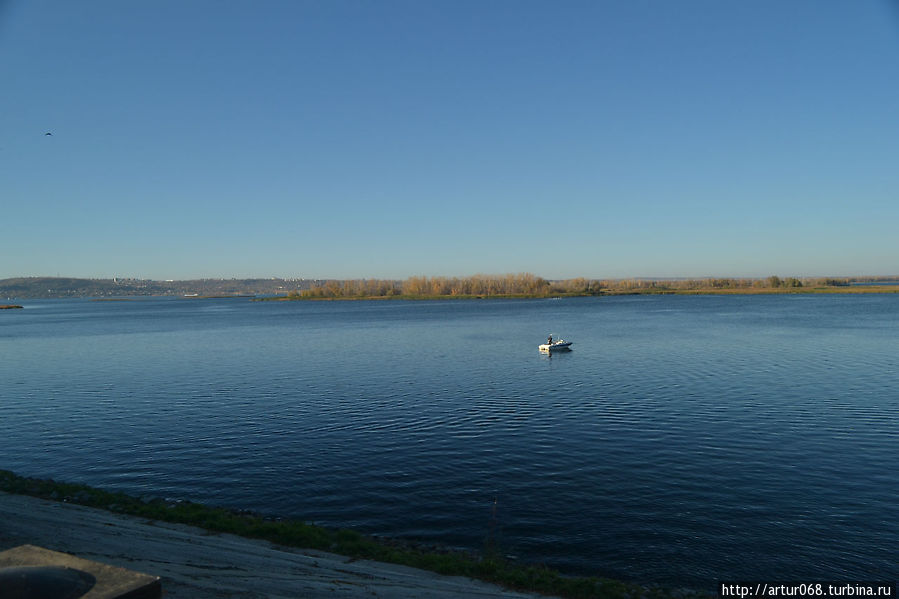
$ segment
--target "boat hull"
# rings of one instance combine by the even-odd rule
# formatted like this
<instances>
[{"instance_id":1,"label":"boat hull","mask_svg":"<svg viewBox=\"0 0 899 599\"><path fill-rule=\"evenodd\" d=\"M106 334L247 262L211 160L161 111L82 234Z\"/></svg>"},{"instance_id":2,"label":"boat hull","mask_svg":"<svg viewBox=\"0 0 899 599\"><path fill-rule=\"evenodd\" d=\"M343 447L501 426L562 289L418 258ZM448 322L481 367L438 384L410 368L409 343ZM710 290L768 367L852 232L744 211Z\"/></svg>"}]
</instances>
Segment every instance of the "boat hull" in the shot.
<instances>
[{"instance_id":1,"label":"boat hull","mask_svg":"<svg viewBox=\"0 0 899 599\"><path fill-rule=\"evenodd\" d=\"M572 342L557 342L550 344L542 344L538 346L539 350L544 352L561 351L570 351L570 347L572 344Z\"/></svg>"}]
</instances>

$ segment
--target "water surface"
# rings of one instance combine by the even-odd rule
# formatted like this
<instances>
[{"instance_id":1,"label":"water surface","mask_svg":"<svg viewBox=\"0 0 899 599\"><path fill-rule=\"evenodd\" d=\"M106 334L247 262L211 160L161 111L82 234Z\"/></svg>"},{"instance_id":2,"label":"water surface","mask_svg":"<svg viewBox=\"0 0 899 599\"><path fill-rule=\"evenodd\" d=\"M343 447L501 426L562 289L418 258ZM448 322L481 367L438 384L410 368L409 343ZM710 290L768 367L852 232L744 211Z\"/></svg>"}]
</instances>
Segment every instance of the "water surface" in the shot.
<instances>
[{"instance_id":1,"label":"water surface","mask_svg":"<svg viewBox=\"0 0 899 599\"><path fill-rule=\"evenodd\" d=\"M899 534L899 368L899 295L813 295L809 296L676 296L475 301L257 302L242 300L139 299L125 302L54 300L24 302L25 310L0 312L0 468L134 493L196 500L467 548L482 548L488 535L508 554L554 566L568 572L705 587L720 579L899 579L895 549ZM549 332L574 340L574 351L549 357L535 351Z\"/></svg>"}]
</instances>

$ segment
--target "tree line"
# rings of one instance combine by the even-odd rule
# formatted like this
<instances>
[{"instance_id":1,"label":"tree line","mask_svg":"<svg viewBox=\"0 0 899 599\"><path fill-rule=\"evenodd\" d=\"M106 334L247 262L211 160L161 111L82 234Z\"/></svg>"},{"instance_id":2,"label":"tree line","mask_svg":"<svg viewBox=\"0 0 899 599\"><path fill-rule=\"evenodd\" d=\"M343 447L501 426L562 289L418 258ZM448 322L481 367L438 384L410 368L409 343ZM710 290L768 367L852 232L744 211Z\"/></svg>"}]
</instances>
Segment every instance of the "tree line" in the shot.
<instances>
[{"instance_id":1,"label":"tree line","mask_svg":"<svg viewBox=\"0 0 899 599\"><path fill-rule=\"evenodd\" d=\"M597 279L577 278L551 281L529 273L499 275L475 275L467 277L439 277L415 276L402 280L366 279L330 280L315 284L307 289L290 291L287 297L313 299L391 297L488 297L507 296L549 297L563 295L601 295L605 293L640 293L713 290L726 289L777 289L810 287L845 286L850 284L849 279L824 278L783 278L773 275L763 279L743 278L717 278L664 280L648 279Z\"/></svg>"},{"instance_id":2,"label":"tree line","mask_svg":"<svg viewBox=\"0 0 899 599\"><path fill-rule=\"evenodd\" d=\"M476 275L468 277L437 277L415 276L402 280L363 279L343 280L330 280L303 290L291 291L288 296L305 298L397 297L395 296L418 297L446 296L451 297L482 296L512 296L517 295L538 296L549 296L559 287L540 277L528 273L500 275Z\"/></svg>"}]
</instances>

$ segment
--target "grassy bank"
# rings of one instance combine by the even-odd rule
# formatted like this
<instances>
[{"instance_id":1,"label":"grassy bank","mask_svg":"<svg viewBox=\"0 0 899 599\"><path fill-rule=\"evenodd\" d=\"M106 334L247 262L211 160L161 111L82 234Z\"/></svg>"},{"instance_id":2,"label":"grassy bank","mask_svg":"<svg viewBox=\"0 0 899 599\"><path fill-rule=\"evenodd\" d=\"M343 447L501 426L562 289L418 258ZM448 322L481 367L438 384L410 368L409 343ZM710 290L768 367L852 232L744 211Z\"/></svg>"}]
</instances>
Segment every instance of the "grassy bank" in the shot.
<instances>
[{"instance_id":1,"label":"grassy bank","mask_svg":"<svg viewBox=\"0 0 899 599\"><path fill-rule=\"evenodd\" d=\"M208 530L267 540L281 545L322 550L361 559L367 559L410 566L447 575L464 576L498 584L508 588L578 599L602 598L615 599L655 599L695 597L702 596L687 591L640 585L607 579L566 577L553 570L540 566L513 563L497 555L480 555L373 538L350 530L319 527L295 520L270 519L257 514L212 507L187 501L137 498L122 493L105 491L84 485L23 477L0 469L0 491L83 505L138 517L197 526Z\"/></svg>"}]
</instances>

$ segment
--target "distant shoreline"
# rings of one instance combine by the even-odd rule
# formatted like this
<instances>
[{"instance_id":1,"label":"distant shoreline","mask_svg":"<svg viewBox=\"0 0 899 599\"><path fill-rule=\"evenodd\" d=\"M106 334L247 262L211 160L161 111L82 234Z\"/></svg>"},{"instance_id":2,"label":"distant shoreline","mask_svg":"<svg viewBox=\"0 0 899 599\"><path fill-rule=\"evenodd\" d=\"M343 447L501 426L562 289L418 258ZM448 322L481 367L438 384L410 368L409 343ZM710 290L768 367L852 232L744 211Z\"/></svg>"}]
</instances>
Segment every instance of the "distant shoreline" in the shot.
<instances>
[{"instance_id":1,"label":"distant shoreline","mask_svg":"<svg viewBox=\"0 0 899 599\"><path fill-rule=\"evenodd\" d=\"M849 286L785 288L714 289L680 290L648 290L626 291L611 291L602 295L657 295L662 294L685 295L778 295L801 294L855 294L884 293L899 293L899 285L891 285L865 286Z\"/></svg>"},{"instance_id":2,"label":"distant shoreline","mask_svg":"<svg viewBox=\"0 0 899 599\"><path fill-rule=\"evenodd\" d=\"M899 279L888 277L861 279L821 277L817 278L805 278L770 276L763 279L732 278L678 279L628 279L606 280L579 278L560 280L547 280L529 273L500 275L476 275L468 277L437 277L415 276L402 281L370 279L330 280L312 284L302 289L287 290L284 294L274 294L267 299L274 301L300 299L475 299L498 298L542 298L592 296L662 294L753 294L808 293L860 293L899 292Z\"/></svg>"},{"instance_id":3,"label":"distant shoreline","mask_svg":"<svg viewBox=\"0 0 899 599\"><path fill-rule=\"evenodd\" d=\"M656 294L807 293L890 293L899 291L899 276L839 277L792 277L738 278L666 279L652 278L606 279L579 278L550 280L528 273L494 275L476 275L465 277L415 276L404 279L203 279L192 280L84 279L60 277L24 277L0 280L0 297L10 305L17 305L24 299L96 298L110 300L139 297L181 297L189 299L228 298L351 299L438 299L532 298Z\"/></svg>"},{"instance_id":4,"label":"distant shoreline","mask_svg":"<svg viewBox=\"0 0 899 599\"><path fill-rule=\"evenodd\" d=\"M314 297L298 295L286 295L254 298L253 301L360 301L383 300L470 300L493 299L551 299L567 297L594 297L660 295L790 295L811 294L882 294L899 293L899 285L873 285L867 286L858 285L852 286L781 288L693 289L665 289L603 290L597 293L571 293L551 295L535 294L495 294L473 295L411 295Z\"/></svg>"}]
</instances>

